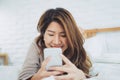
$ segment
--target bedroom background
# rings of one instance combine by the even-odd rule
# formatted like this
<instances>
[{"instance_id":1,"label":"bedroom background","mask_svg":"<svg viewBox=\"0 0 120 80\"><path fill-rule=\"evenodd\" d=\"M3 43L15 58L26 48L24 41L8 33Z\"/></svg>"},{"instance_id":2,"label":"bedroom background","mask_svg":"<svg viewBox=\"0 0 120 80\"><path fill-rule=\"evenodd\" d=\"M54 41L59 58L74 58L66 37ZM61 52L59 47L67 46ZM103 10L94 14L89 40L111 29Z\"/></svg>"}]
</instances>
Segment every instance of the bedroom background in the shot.
<instances>
[{"instance_id":1,"label":"bedroom background","mask_svg":"<svg viewBox=\"0 0 120 80\"><path fill-rule=\"evenodd\" d=\"M113 28L117 27L120 28L120 4L119 6L120 1L118 0L67 0L18 0L0 0L0 55L3 54L7 54L8 56L8 65L5 66L3 62L3 58L0 57L0 80L9 80L10 77L11 79L12 80L16 80L19 72L26 56L27 51L31 43L37 35L37 29L36 29L39 18L41 15L46 9L59 7L63 7L67 9L71 12L75 19L79 27L83 29L84 30L89 29L93 29L98 28L96 29L107 28ZM119 78L120 72L120 58L119 60L120 54L120 33L119 29L118 31L103 32L99 32L94 36L85 40L85 47L92 59L95 67L95 70L99 72L100 74L99 79L102 80L118 80ZM6 75L8 77L3 77Z\"/></svg>"}]
</instances>

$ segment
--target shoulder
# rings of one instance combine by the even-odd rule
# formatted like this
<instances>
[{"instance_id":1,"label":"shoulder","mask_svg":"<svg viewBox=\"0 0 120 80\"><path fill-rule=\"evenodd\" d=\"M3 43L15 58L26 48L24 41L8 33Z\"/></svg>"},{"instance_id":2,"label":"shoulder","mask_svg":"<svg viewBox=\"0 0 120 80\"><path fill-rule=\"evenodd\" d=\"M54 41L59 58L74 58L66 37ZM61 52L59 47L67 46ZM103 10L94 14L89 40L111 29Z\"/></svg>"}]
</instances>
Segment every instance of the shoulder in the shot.
<instances>
[{"instance_id":1,"label":"shoulder","mask_svg":"<svg viewBox=\"0 0 120 80\"><path fill-rule=\"evenodd\" d=\"M30 44L29 48L28 53L35 53L40 54L41 52L41 51L38 46L36 42L36 39L34 39Z\"/></svg>"}]
</instances>

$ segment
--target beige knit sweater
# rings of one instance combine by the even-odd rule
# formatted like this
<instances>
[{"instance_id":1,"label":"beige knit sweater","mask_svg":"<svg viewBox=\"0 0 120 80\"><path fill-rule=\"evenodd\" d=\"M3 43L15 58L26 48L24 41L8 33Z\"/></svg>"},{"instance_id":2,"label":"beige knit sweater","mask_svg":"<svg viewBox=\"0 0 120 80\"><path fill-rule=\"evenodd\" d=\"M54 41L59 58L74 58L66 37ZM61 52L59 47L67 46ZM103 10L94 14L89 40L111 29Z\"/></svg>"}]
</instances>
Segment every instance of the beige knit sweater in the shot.
<instances>
[{"instance_id":1,"label":"beige knit sweater","mask_svg":"<svg viewBox=\"0 0 120 80\"><path fill-rule=\"evenodd\" d=\"M31 44L26 57L25 61L23 65L23 67L18 77L18 80L28 80L30 78L40 69L41 63L43 60L43 58L40 54L39 56L40 52L40 51L36 43L34 42L36 41L32 42L32 44ZM94 68L90 69L90 75L94 75L92 76L96 75L96 72L92 69Z\"/></svg>"},{"instance_id":2,"label":"beige knit sweater","mask_svg":"<svg viewBox=\"0 0 120 80\"><path fill-rule=\"evenodd\" d=\"M23 65L23 67L18 77L18 80L26 80L33 76L40 68L42 60L43 60L43 57L40 55L39 54L40 52L38 48L36 43L35 42L31 42L33 43L31 44L26 57L25 61Z\"/></svg>"}]
</instances>

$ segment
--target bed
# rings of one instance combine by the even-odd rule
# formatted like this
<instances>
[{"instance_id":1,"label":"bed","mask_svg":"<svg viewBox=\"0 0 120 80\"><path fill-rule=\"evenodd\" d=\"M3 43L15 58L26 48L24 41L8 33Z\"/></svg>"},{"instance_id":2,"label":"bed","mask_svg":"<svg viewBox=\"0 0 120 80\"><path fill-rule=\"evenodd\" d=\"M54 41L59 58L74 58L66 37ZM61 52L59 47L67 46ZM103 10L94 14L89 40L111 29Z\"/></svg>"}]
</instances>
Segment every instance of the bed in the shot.
<instances>
[{"instance_id":1,"label":"bed","mask_svg":"<svg viewBox=\"0 0 120 80\"><path fill-rule=\"evenodd\" d=\"M96 77L94 77L88 80L119 80L120 70L120 58L119 60L120 55L117 54L117 57L116 54L116 53L110 55L111 54L102 55L104 54L104 52L101 56L102 51L101 53L100 47L101 47L103 46L98 47L99 44L98 43L100 42L94 42L98 40L91 38L92 37L96 35L97 31L99 32L106 31L111 31L111 30L115 31L120 30L120 26L119 28L102 29L100 30L96 29L92 30L88 30L84 31L86 33L84 33L86 40L87 38L85 45L85 49L89 52L87 53L91 53L89 55L91 56L93 60L93 63L95 74L96 72L100 74ZM1 65L0 68L0 80L17 80L18 75L21 70L22 66L21 68L22 65L20 64L18 65ZM89 46L87 46L88 44L91 45L93 45L93 47ZM91 42L92 40L94 44L95 43L95 44L94 46ZM98 49L95 50L91 50L95 48L96 48ZM109 55L109 58L107 56ZM94 56L93 54L94 52Z\"/></svg>"}]
</instances>

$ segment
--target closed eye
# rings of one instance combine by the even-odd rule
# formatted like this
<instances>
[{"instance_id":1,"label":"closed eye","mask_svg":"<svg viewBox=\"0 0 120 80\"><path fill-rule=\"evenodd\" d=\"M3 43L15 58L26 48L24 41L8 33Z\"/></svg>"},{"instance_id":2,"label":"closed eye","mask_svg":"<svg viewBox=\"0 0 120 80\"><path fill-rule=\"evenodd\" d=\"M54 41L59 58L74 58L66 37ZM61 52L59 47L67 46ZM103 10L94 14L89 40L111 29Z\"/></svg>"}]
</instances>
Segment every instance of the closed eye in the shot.
<instances>
[{"instance_id":1,"label":"closed eye","mask_svg":"<svg viewBox=\"0 0 120 80\"><path fill-rule=\"evenodd\" d=\"M62 34L61 37L66 37L66 35L64 34Z\"/></svg>"},{"instance_id":2,"label":"closed eye","mask_svg":"<svg viewBox=\"0 0 120 80\"><path fill-rule=\"evenodd\" d=\"M50 36L55 36L52 34L47 34Z\"/></svg>"},{"instance_id":3,"label":"closed eye","mask_svg":"<svg viewBox=\"0 0 120 80\"><path fill-rule=\"evenodd\" d=\"M59 35L61 35L61 37L66 37L66 36L65 32L63 32Z\"/></svg>"}]
</instances>

